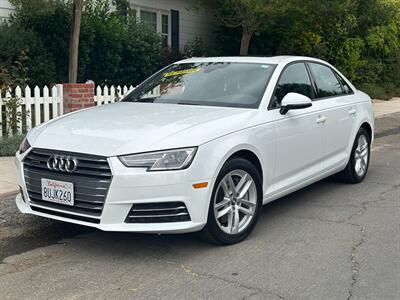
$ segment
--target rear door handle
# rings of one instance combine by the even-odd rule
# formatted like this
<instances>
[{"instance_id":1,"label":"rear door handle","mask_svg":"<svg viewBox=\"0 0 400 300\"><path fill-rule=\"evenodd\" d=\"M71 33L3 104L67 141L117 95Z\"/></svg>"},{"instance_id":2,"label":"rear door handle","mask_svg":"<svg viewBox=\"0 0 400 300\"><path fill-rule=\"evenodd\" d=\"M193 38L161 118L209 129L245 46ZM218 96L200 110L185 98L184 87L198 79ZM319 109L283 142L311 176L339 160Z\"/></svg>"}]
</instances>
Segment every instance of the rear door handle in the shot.
<instances>
[{"instance_id":1,"label":"rear door handle","mask_svg":"<svg viewBox=\"0 0 400 300\"><path fill-rule=\"evenodd\" d=\"M349 112L350 115L355 115L356 113L356 109L354 108L352 109L350 109Z\"/></svg>"},{"instance_id":2,"label":"rear door handle","mask_svg":"<svg viewBox=\"0 0 400 300\"><path fill-rule=\"evenodd\" d=\"M316 119L317 124L322 124L326 122L326 117L322 116L318 116L317 121Z\"/></svg>"}]
</instances>

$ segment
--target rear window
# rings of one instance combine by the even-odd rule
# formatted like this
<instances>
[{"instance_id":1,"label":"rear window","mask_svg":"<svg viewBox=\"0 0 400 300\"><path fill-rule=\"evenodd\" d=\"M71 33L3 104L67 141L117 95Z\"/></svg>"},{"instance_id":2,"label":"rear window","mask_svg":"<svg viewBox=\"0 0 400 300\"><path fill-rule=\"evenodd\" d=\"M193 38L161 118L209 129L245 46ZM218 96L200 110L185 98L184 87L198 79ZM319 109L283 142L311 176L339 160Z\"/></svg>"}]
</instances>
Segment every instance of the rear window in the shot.
<instances>
[{"instance_id":1,"label":"rear window","mask_svg":"<svg viewBox=\"0 0 400 300\"><path fill-rule=\"evenodd\" d=\"M338 79L331 68L321 64L309 63L310 68L314 77L318 95L319 99L320 98L339 95L343 95L342 87Z\"/></svg>"}]
</instances>

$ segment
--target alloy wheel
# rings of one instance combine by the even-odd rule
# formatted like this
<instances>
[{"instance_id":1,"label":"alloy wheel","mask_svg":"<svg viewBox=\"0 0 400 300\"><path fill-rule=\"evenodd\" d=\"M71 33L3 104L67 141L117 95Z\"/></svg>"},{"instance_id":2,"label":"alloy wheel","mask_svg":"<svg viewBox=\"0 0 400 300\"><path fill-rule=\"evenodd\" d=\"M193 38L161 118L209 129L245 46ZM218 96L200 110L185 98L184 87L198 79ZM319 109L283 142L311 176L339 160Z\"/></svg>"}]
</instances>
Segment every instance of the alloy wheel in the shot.
<instances>
[{"instance_id":1,"label":"alloy wheel","mask_svg":"<svg viewBox=\"0 0 400 300\"><path fill-rule=\"evenodd\" d=\"M234 170L224 176L220 182L217 188L214 199L214 215L219 228L224 232L228 234L237 234L243 232L249 225L254 217L257 204L257 190L254 180L250 174L243 170Z\"/></svg>"},{"instance_id":2,"label":"alloy wheel","mask_svg":"<svg viewBox=\"0 0 400 300\"><path fill-rule=\"evenodd\" d=\"M368 142L366 136L364 135L360 135L357 142L357 146L355 150L355 154L354 156L355 162L354 166L356 174L360 177L362 177L365 173L367 169L369 156Z\"/></svg>"}]
</instances>

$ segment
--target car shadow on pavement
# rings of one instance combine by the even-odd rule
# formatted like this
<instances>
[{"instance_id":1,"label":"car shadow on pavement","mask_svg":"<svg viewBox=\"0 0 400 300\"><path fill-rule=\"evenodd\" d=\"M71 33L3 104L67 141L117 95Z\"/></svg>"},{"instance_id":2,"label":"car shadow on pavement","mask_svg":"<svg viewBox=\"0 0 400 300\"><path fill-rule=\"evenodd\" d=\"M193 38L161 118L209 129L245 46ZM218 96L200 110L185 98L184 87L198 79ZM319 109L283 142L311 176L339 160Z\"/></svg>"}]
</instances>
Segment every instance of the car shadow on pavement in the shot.
<instances>
[{"instance_id":1,"label":"car shadow on pavement","mask_svg":"<svg viewBox=\"0 0 400 300\"><path fill-rule=\"evenodd\" d=\"M215 245L210 245L198 238L197 233L179 234L165 234L161 235L153 234L126 233L114 232L104 232L93 228L32 216L19 214L14 204L7 208L15 211L11 212L18 217L4 220L4 231L8 231L4 238L0 238L0 261L9 256L21 253L38 248L58 244L65 244L74 243L74 247L78 247L83 252L107 256L134 255L158 256L173 251L179 251L181 255L185 253L190 254L190 249L200 250L215 249ZM269 227L269 223L281 215L291 210L297 210L314 199L317 193L323 200L323 194L326 189L327 185L341 185L328 178L264 206L257 225L254 231L244 243L253 241ZM13 199L5 199L5 201L13 201ZM79 240L78 244L73 242Z\"/></svg>"}]
</instances>

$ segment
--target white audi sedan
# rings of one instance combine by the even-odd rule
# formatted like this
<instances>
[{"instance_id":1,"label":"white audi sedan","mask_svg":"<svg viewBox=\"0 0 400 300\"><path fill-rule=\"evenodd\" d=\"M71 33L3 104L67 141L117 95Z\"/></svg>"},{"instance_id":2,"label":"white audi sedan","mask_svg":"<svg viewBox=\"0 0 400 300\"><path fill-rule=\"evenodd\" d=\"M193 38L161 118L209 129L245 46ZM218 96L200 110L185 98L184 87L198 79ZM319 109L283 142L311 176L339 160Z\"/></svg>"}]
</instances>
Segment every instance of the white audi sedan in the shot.
<instances>
[{"instance_id":1,"label":"white audi sedan","mask_svg":"<svg viewBox=\"0 0 400 300\"><path fill-rule=\"evenodd\" d=\"M17 174L21 192L15 200L21 212L112 231L159 233L178 233L199 231L210 241L220 244L233 244L246 238L255 226L263 205L334 174L343 181L357 184L365 178L368 168L374 129L373 109L370 97L357 89L334 67L321 60L305 57L280 56L267 58L248 57L193 58L174 63L151 76L120 102L70 113L50 121L31 130L16 155Z\"/></svg>"}]
</instances>

